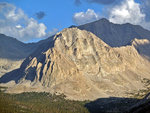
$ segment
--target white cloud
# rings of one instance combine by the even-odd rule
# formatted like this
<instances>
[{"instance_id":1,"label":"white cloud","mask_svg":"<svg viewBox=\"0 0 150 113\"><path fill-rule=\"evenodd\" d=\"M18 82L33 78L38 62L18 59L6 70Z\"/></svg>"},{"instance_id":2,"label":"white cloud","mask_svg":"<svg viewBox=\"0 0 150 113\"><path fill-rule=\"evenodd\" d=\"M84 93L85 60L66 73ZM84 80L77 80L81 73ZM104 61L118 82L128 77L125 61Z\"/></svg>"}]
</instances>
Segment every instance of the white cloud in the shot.
<instances>
[{"instance_id":1,"label":"white cloud","mask_svg":"<svg viewBox=\"0 0 150 113\"><path fill-rule=\"evenodd\" d=\"M94 10L90 9L89 9L85 12L81 12L75 13L73 17L73 21L78 25L80 25L94 21L100 19L100 15L96 13L95 12Z\"/></svg>"},{"instance_id":2,"label":"white cloud","mask_svg":"<svg viewBox=\"0 0 150 113\"><path fill-rule=\"evenodd\" d=\"M48 36L52 36L56 34L58 31L59 30L55 28L53 29L47 33Z\"/></svg>"},{"instance_id":3,"label":"white cloud","mask_svg":"<svg viewBox=\"0 0 150 113\"><path fill-rule=\"evenodd\" d=\"M23 27L20 25L16 25L16 29L17 28L19 29Z\"/></svg>"},{"instance_id":4,"label":"white cloud","mask_svg":"<svg viewBox=\"0 0 150 113\"><path fill-rule=\"evenodd\" d=\"M35 19L31 18L30 18L20 9L15 7L14 5L6 3L0 3L0 33L10 36L14 37L21 41L28 41L33 39L34 38L42 38L46 36L47 36L46 29L48 28L42 23L38 23Z\"/></svg>"},{"instance_id":5,"label":"white cloud","mask_svg":"<svg viewBox=\"0 0 150 113\"><path fill-rule=\"evenodd\" d=\"M121 2L122 3L115 6L111 8L113 9L110 9L109 20L114 23L122 24L125 23L129 23L137 25L140 25L144 27L145 28L150 29L150 22L146 22L146 15L143 11L142 13L141 4L137 3L133 0L125 0Z\"/></svg>"},{"instance_id":6,"label":"white cloud","mask_svg":"<svg viewBox=\"0 0 150 113\"><path fill-rule=\"evenodd\" d=\"M100 3L104 1L104 2L108 2L109 5L105 6L104 8L101 16L104 17L108 18L111 22L119 24L130 23L136 25L140 25L145 28L149 30L150 30L150 0L144 0L140 3L138 3L134 0L110 0L113 1L109 4L110 1L98 0L87 0L85 1L90 1L90 3L96 2L94 3ZM74 14L73 19L76 24L79 25L87 23L100 19L100 15L94 12L94 10L90 9L89 9L85 12L79 12Z\"/></svg>"},{"instance_id":7,"label":"white cloud","mask_svg":"<svg viewBox=\"0 0 150 113\"><path fill-rule=\"evenodd\" d=\"M129 22L130 23L134 24L138 24L144 20L145 16L146 15L142 13L140 9L140 4L134 2L134 0L126 0L122 2L121 5L115 6L110 13L109 20L112 22L116 23L120 23L120 24Z\"/></svg>"}]
</instances>

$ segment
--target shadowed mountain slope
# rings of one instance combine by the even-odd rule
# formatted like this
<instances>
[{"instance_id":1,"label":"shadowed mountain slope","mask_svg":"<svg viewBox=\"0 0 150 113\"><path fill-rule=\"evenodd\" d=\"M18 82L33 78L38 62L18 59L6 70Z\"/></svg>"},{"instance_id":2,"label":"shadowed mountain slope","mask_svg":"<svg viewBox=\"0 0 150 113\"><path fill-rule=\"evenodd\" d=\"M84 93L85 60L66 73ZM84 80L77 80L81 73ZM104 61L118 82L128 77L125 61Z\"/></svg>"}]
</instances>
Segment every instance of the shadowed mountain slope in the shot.
<instances>
[{"instance_id":1,"label":"shadowed mountain slope","mask_svg":"<svg viewBox=\"0 0 150 113\"><path fill-rule=\"evenodd\" d=\"M150 40L146 39L136 39L135 37L135 39L131 41L131 45L132 45L136 48L140 55L141 55L145 58L149 60L150 60Z\"/></svg>"},{"instance_id":2,"label":"shadowed mountain slope","mask_svg":"<svg viewBox=\"0 0 150 113\"><path fill-rule=\"evenodd\" d=\"M114 24L108 21L108 20L104 18L102 19L101 19L97 21L83 25L77 27L82 30L86 30L91 32L102 39L104 42L113 47L124 46L130 43L130 40L131 42L134 38L141 39L145 39L145 38L150 40L150 31L147 30L138 25L133 25L128 23L124 24Z\"/></svg>"},{"instance_id":3,"label":"shadowed mountain slope","mask_svg":"<svg viewBox=\"0 0 150 113\"><path fill-rule=\"evenodd\" d=\"M26 44L21 42L14 38L6 36L2 34L0 34L0 58L14 60L24 59L25 58L30 54L37 48L35 46L37 45L30 43L31 44Z\"/></svg>"},{"instance_id":4,"label":"shadowed mountain slope","mask_svg":"<svg viewBox=\"0 0 150 113\"><path fill-rule=\"evenodd\" d=\"M36 43L26 43L28 44L18 41L17 39L1 34L0 35L0 76L1 76L6 73L18 68L19 68L24 59L30 55L32 53L46 41L51 39L50 38L40 41Z\"/></svg>"}]
</instances>

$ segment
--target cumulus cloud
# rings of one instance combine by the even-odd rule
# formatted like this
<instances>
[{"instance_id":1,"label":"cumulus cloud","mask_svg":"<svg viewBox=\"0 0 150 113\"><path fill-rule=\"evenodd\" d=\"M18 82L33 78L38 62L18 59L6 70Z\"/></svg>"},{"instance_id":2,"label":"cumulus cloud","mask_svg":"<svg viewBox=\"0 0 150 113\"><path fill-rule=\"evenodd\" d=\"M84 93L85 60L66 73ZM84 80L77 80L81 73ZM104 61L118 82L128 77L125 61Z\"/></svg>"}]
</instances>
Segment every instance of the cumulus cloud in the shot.
<instances>
[{"instance_id":1,"label":"cumulus cloud","mask_svg":"<svg viewBox=\"0 0 150 113\"><path fill-rule=\"evenodd\" d=\"M38 19L41 19L45 17L45 12L41 11L39 12L38 12L35 14Z\"/></svg>"},{"instance_id":2,"label":"cumulus cloud","mask_svg":"<svg viewBox=\"0 0 150 113\"><path fill-rule=\"evenodd\" d=\"M133 0L125 0L120 3L122 4L119 4L113 7L110 11L109 16L109 20L114 23L122 24L125 23L129 23L137 25L140 25L147 29L150 29L150 22L146 21L146 18L147 14L142 11L142 9L141 4L137 3Z\"/></svg>"},{"instance_id":3,"label":"cumulus cloud","mask_svg":"<svg viewBox=\"0 0 150 113\"><path fill-rule=\"evenodd\" d=\"M81 12L75 13L73 17L73 21L78 25L80 25L94 21L100 19L100 15L96 13L95 12L94 10L90 9L89 9L85 12Z\"/></svg>"},{"instance_id":4,"label":"cumulus cloud","mask_svg":"<svg viewBox=\"0 0 150 113\"><path fill-rule=\"evenodd\" d=\"M47 37L55 35L59 30L55 28L53 29L47 33Z\"/></svg>"},{"instance_id":5,"label":"cumulus cloud","mask_svg":"<svg viewBox=\"0 0 150 113\"><path fill-rule=\"evenodd\" d=\"M110 13L109 20L114 23L121 23L119 24L125 23L129 23L127 22L134 24L138 24L144 20L145 16L145 14L141 12L140 7L140 5L139 4L134 2L134 0L126 0L122 2L121 5L116 5L118 6L113 7Z\"/></svg>"},{"instance_id":6,"label":"cumulus cloud","mask_svg":"<svg viewBox=\"0 0 150 113\"><path fill-rule=\"evenodd\" d=\"M150 0L144 0L140 3L139 3L134 0L76 0L77 3L81 3L81 1L84 1L90 3L94 3L101 4L105 5L102 14L103 14L102 16L109 19L111 22L119 24L128 23L134 24L136 25L140 25L145 28L150 30ZM85 16L87 12L79 12L81 13L76 13L73 18L75 23L79 25L86 23L91 22L90 20L95 21L93 20L97 20L96 16L92 16L93 19L91 19L91 16ZM93 11L94 15L98 15ZM99 15L98 18L100 17Z\"/></svg>"},{"instance_id":7,"label":"cumulus cloud","mask_svg":"<svg viewBox=\"0 0 150 113\"><path fill-rule=\"evenodd\" d=\"M31 38L42 38L46 36L47 35L46 31L47 27L42 23L38 23L35 19L31 18L30 18L20 9L15 7L14 5L6 3L0 3L0 33L10 36L14 37L21 41L28 41L33 39Z\"/></svg>"}]
</instances>

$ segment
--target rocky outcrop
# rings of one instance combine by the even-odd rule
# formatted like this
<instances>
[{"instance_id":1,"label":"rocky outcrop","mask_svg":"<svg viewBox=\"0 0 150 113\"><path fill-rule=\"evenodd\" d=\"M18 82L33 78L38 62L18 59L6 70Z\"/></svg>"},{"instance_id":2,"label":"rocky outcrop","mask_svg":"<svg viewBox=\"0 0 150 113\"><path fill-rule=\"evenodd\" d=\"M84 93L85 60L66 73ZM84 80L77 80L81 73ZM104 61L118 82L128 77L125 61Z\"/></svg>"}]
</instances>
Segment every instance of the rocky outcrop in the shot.
<instances>
[{"instance_id":1,"label":"rocky outcrop","mask_svg":"<svg viewBox=\"0 0 150 113\"><path fill-rule=\"evenodd\" d=\"M80 30L76 28L69 28L62 31L56 34L53 39L48 41L43 45L34 53L25 60L18 71L16 77L19 78L16 82L17 83L14 87L9 88L7 92L14 93L18 93L26 91L45 91L53 93L62 93L66 95L70 99L84 100L89 99L91 100L102 97L117 96L128 96L127 94L135 90L142 89L144 86L141 81L144 78L150 79L150 72L149 67L150 63L139 55L134 46L126 46L118 48L113 48L106 44L99 38L90 32L84 30ZM5 79L1 77L0 82L5 81Z\"/></svg>"}]
</instances>

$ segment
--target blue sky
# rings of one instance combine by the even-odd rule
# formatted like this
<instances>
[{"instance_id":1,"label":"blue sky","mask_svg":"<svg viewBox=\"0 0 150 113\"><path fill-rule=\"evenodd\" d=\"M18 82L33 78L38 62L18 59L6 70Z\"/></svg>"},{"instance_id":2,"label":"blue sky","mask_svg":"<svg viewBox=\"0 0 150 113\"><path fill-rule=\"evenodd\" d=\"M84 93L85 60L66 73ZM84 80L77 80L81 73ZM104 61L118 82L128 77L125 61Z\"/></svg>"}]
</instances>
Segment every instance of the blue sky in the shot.
<instances>
[{"instance_id":1,"label":"blue sky","mask_svg":"<svg viewBox=\"0 0 150 113\"><path fill-rule=\"evenodd\" d=\"M149 15L148 11L150 11L150 0L144 0L144 2L141 2L141 0L4 0L0 0L0 8L5 9L0 12L0 20L2 20L5 22L0 21L0 34L1 33L14 37L21 41L26 42L28 42L40 40L54 34L59 31L72 25L80 25L97 20L103 17L107 18L111 22L120 24L125 23L130 23L140 25L144 27L145 28L150 29L150 22ZM44 15L40 18L38 18L36 14L40 12ZM77 6L75 3L75 1L79 4ZM7 5L3 5L2 3L7 3ZM12 14L11 10L15 10ZM1 26L3 26L6 24L5 28ZM112 3L108 2L112 1ZM17 19L14 17L18 17ZM19 10L21 9L22 11ZM38 28L40 29L35 29Z\"/></svg>"},{"instance_id":2,"label":"blue sky","mask_svg":"<svg viewBox=\"0 0 150 113\"><path fill-rule=\"evenodd\" d=\"M58 28L59 30L63 30L62 29L70 26L76 24L73 22L72 15L73 17L74 13L84 11L84 12L88 9L93 9L97 12L101 12L103 5L97 4L91 4L84 2L82 5L78 6L75 5L73 0L0 0L0 1L5 2L7 2L13 4L17 7L22 9L25 13L26 14L30 17L32 17L36 19L35 14L40 11L41 11L45 12L45 16L44 18L39 20L37 18L37 21L42 22L49 28L46 30L50 30L54 28Z\"/></svg>"}]
</instances>

